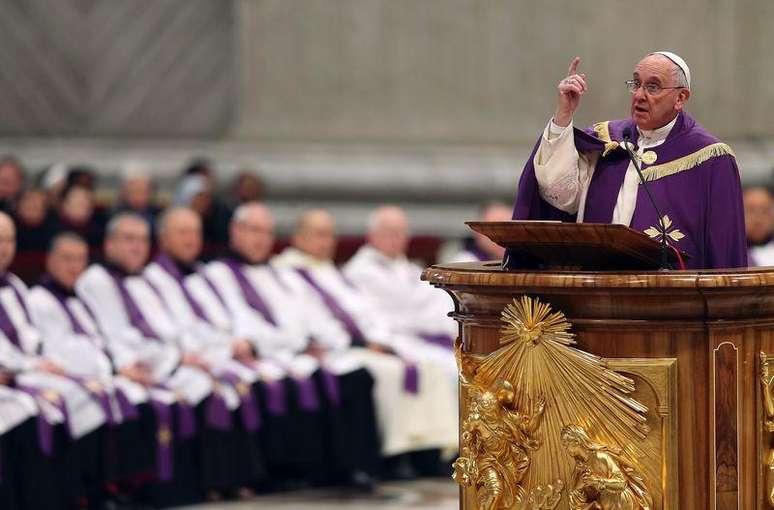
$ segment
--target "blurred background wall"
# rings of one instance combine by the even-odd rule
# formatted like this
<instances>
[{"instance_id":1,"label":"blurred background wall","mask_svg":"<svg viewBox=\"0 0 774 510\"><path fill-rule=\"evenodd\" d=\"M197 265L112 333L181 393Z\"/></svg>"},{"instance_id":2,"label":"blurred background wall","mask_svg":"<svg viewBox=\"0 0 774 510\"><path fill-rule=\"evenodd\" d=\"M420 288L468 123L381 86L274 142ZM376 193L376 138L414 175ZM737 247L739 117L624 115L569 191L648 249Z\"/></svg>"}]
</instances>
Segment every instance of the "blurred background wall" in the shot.
<instances>
[{"instance_id":1,"label":"blurred background wall","mask_svg":"<svg viewBox=\"0 0 774 510\"><path fill-rule=\"evenodd\" d=\"M33 170L58 162L95 164L107 184L126 160L150 161L163 187L177 177L183 164L194 155L212 158L224 183L240 168L256 169L266 182L268 202L278 211L280 230L287 230L297 210L313 204L332 208L344 232L361 231L367 209L386 200L408 208L415 232L459 236L466 232L462 221L475 218L478 203L495 197L511 201L522 164L553 110L555 87L574 54L580 56L591 87L581 106L578 124L627 116L629 96L623 84L637 60L650 50L671 49L684 57L693 70L693 93L688 111L735 148L744 182L769 181L774 160L774 69L769 63L774 41L774 3L769 0L651 0L647 3L493 0L0 0L0 67L0 153L15 153Z\"/></svg>"}]
</instances>

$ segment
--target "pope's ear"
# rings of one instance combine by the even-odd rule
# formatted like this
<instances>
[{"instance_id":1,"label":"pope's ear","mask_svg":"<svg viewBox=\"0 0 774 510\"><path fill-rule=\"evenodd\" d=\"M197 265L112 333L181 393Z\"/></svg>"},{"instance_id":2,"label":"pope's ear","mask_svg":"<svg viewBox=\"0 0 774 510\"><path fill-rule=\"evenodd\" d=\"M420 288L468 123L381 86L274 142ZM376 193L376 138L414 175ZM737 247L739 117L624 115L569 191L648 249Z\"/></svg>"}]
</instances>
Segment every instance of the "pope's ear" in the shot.
<instances>
[{"instance_id":1,"label":"pope's ear","mask_svg":"<svg viewBox=\"0 0 774 510\"><path fill-rule=\"evenodd\" d=\"M679 111L682 110L685 104L689 98L691 93L689 89L684 88L679 91L675 105L675 109Z\"/></svg>"}]
</instances>

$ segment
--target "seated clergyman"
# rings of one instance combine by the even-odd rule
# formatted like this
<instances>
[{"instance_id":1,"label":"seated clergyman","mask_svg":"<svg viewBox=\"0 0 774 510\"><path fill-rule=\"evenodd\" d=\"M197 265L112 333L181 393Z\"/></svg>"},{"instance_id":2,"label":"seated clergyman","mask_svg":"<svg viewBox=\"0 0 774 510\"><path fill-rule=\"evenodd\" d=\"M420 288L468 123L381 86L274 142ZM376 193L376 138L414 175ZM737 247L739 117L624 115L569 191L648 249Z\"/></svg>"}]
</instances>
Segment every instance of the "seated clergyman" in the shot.
<instances>
[{"instance_id":1,"label":"seated clergyman","mask_svg":"<svg viewBox=\"0 0 774 510\"><path fill-rule=\"evenodd\" d=\"M405 212L397 206L383 206L373 211L369 217L367 236L367 241L342 268L346 277L378 306L399 332L417 336L449 350L448 356L451 360L451 349L458 330L458 324L447 315L453 308L453 302L445 292L428 285L420 280L422 268L407 258L407 250L410 237L408 219Z\"/></svg>"},{"instance_id":2,"label":"seated clergyman","mask_svg":"<svg viewBox=\"0 0 774 510\"><path fill-rule=\"evenodd\" d=\"M161 481L184 480L179 485L217 499L223 492L236 491L245 480L233 457L239 446L239 438L231 415L241 404L234 388L215 379L208 363L189 348L184 335L159 294L142 272L150 252L150 231L146 220L132 213L120 213L108 223L104 247L105 263L91 265L76 282L76 292L94 314L118 373L148 389L159 426L158 470ZM197 462L183 462L185 451L196 456ZM168 417L173 407L178 419L173 421ZM165 430L164 421L169 422Z\"/></svg>"},{"instance_id":3,"label":"seated clergyman","mask_svg":"<svg viewBox=\"0 0 774 510\"><path fill-rule=\"evenodd\" d=\"M389 456L422 449L451 449L456 447L456 367L448 349L431 344L417 336L400 333L397 326L363 293L349 281L341 270L333 264L333 255L336 247L335 222L330 214L323 210L309 210L300 217L292 239L292 245L271 260L270 265L278 269L291 269L296 281L301 280L307 306L313 306L331 319L338 321L347 333L350 345L361 347L363 360L376 379L377 409L383 438L382 453ZM374 352L391 354L376 360L369 354Z\"/></svg>"},{"instance_id":4,"label":"seated clergyman","mask_svg":"<svg viewBox=\"0 0 774 510\"><path fill-rule=\"evenodd\" d=\"M152 455L154 438L152 413L148 399L148 392L143 386L113 372L112 363L105 350L107 343L86 306L75 294L74 284L88 265L88 246L85 240L76 234L65 232L54 237L46 261L46 271L39 283L30 290L28 302L30 314L43 339L43 351L60 365L68 367L69 374L90 390L93 398L102 408L111 431L104 435L104 447L110 454L105 456L111 481L123 481L151 471L155 462Z\"/></svg>"},{"instance_id":5,"label":"seated clergyman","mask_svg":"<svg viewBox=\"0 0 774 510\"><path fill-rule=\"evenodd\" d=\"M69 366L62 366L54 357L47 354L44 343L53 339L44 337L32 322L28 303L29 291L23 282L7 270L15 254L15 228L10 218L4 213L0 213L0 380L12 381L16 389L32 398L38 410L37 446L49 459L58 457L68 451L68 455L83 465L75 467L72 479L80 485L83 480L81 471L87 463L83 453L86 444L92 442L98 433L98 429L106 422L106 414L86 384L79 380ZM73 501L78 497L85 496L79 487L72 486L63 497ZM11 407L11 424L20 418L25 406L17 405ZM74 440L64 444L56 438L63 436L54 431L61 426L67 431L64 436ZM63 474L52 471L52 477L64 478ZM41 465L33 468L44 470L45 466ZM39 459L42 464L48 463L45 459ZM20 401L17 394L12 400Z\"/></svg>"},{"instance_id":6,"label":"seated clergyman","mask_svg":"<svg viewBox=\"0 0 774 510\"><path fill-rule=\"evenodd\" d=\"M304 442L318 438L319 445L325 445L328 481L370 490L379 457L379 445L373 401L373 378L350 353L347 335L334 321L326 321L295 292L292 280L266 264L273 245L273 220L267 208L255 203L246 203L236 209L229 228L229 251L221 258L208 266L207 273L232 316L234 331L249 339L262 362L273 363L285 370L296 384L306 416L304 423L313 427L315 417L320 420L315 429L305 431ZM289 440L299 444L299 437L293 437ZM313 387L305 389L309 381ZM324 391L312 391L315 387Z\"/></svg>"}]
</instances>

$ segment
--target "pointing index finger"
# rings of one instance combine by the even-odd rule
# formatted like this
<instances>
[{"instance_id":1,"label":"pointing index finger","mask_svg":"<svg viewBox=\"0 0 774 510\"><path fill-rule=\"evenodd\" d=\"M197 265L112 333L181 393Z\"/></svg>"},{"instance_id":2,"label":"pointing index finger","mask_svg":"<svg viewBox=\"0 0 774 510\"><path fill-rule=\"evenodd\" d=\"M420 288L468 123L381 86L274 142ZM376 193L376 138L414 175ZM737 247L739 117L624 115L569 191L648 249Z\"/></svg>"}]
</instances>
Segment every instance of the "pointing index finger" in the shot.
<instances>
[{"instance_id":1,"label":"pointing index finger","mask_svg":"<svg viewBox=\"0 0 774 510\"><path fill-rule=\"evenodd\" d=\"M580 57L576 56L571 63L568 70L568 76L572 75L577 74L577 69L579 64L581 60Z\"/></svg>"}]
</instances>

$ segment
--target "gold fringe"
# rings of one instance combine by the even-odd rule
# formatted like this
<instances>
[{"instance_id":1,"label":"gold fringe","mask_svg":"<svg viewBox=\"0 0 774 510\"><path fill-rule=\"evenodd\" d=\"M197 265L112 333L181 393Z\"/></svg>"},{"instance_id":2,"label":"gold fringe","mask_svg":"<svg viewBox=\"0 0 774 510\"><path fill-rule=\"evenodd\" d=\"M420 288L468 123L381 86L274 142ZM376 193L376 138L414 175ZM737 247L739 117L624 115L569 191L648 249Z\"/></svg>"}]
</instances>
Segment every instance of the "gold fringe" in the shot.
<instances>
[{"instance_id":1,"label":"gold fringe","mask_svg":"<svg viewBox=\"0 0 774 510\"><path fill-rule=\"evenodd\" d=\"M651 166L643 170L643 176L645 181L650 182L684 171L692 169L701 164L713 158L728 155L735 157L733 150L726 143L716 143L707 146L693 153L688 155L663 164Z\"/></svg>"},{"instance_id":2,"label":"gold fringe","mask_svg":"<svg viewBox=\"0 0 774 510\"><path fill-rule=\"evenodd\" d=\"M620 145L618 141L613 141L610 136L609 129L609 121L603 121L605 122L600 122L593 125L593 129L599 139L605 142L605 147L601 157L605 157L610 152L617 149Z\"/></svg>"},{"instance_id":3,"label":"gold fringe","mask_svg":"<svg viewBox=\"0 0 774 510\"><path fill-rule=\"evenodd\" d=\"M612 141L610 136L609 129L609 121L605 121L603 122L599 122L593 125L593 129L596 134L598 138L607 143Z\"/></svg>"}]
</instances>

